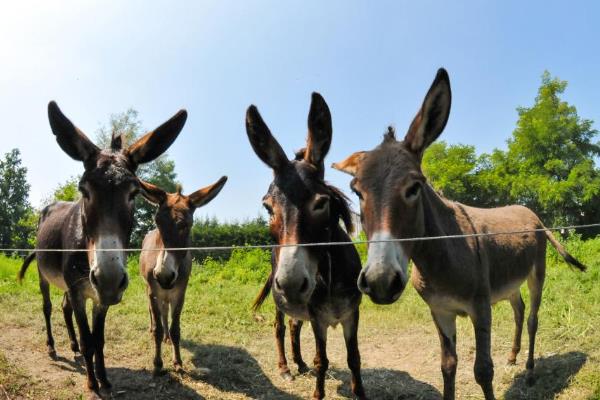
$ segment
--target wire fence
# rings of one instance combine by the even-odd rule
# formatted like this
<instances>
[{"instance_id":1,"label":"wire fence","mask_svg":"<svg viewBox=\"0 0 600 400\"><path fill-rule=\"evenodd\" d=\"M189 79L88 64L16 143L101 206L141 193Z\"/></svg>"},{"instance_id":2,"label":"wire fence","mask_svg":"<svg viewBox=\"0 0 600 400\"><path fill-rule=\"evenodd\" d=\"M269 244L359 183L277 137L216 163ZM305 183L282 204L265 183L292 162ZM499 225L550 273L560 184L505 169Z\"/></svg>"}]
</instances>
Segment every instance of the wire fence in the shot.
<instances>
[{"instance_id":1,"label":"wire fence","mask_svg":"<svg viewBox=\"0 0 600 400\"><path fill-rule=\"evenodd\" d=\"M269 249L289 247L313 247L336 246L377 243L396 242L394 243L458 239L506 235L512 235L552 231L566 231L576 229L587 229L596 227L600 227L600 223L564 226L555 227L495 232L487 232L464 234L419 237L390 239L366 240L360 240L340 242L321 242L311 243L277 244L251 245L239 246L209 246L199 247L147 248L113 248L95 249L95 251L104 252L119 252L123 251L130 252L167 251L229 251L239 249ZM0 248L0 251L13 253L46 252L71 253L74 252L88 252L86 248L67 249L33 248Z\"/></svg>"}]
</instances>

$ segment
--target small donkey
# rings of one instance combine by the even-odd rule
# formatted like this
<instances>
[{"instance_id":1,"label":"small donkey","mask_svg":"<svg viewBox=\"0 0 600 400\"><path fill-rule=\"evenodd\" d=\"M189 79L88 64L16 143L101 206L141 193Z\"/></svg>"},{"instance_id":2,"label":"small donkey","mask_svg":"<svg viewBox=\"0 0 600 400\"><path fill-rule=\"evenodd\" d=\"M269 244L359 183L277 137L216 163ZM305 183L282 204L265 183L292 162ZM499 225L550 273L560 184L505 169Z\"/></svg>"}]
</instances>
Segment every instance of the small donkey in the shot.
<instances>
[{"instance_id":1,"label":"small donkey","mask_svg":"<svg viewBox=\"0 0 600 400\"><path fill-rule=\"evenodd\" d=\"M165 344L171 341L173 348L173 363L176 371L182 371L182 362L180 352L180 318L192 263L190 250L169 250L169 248L190 247L190 233L193 223L193 214L195 210L214 199L228 180L225 175L215 183L186 196L181 193L181 187L174 193L168 193L154 185L140 180L141 193L146 200L158 206L155 221L158 229L153 230L144 237L140 259L140 272L147 284L147 292L149 300L150 328L155 340L154 374L158 375L162 371L161 343L164 337ZM171 326L169 330L168 319L169 306L171 311Z\"/></svg>"},{"instance_id":2,"label":"small donkey","mask_svg":"<svg viewBox=\"0 0 600 400\"><path fill-rule=\"evenodd\" d=\"M385 136L383 143L373 150L355 153L332 167L354 176L351 187L360 199L361 215L367 237L374 242L369 244L367 262L358 279L358 287L376 303L389 304L397 300L408 282L408 261L413 259L412 284L429 306L438 331L442 350L442 370L444 382L444 399L454 399L457 360L455 319L457 315L469 315L475 328L476 354L474 372L476 381L481 387L487 400L494 399L492 382L494 373L490 351L491 321L491 304L507 299L513 307L516 327L513 346L508 362L514 363L520 348L525 306L521 297L520 286L527 279L531 305L528 322L529 352L527 363L528 381L533 382L534 349L545 271L546 242L550 242L567 262L581 270L585 270L585 266L568 254L532 211L522 206L512 206L488 209L471 207L445 199L433 190L422 173L421 163L424 150L442 133L450 112L451 95L449 78L445 69L440 69L403 141L397 141L392 128ZM393 239L515 231L531 231L526 233L395 243Z\"/></svg>"}]
</instances>

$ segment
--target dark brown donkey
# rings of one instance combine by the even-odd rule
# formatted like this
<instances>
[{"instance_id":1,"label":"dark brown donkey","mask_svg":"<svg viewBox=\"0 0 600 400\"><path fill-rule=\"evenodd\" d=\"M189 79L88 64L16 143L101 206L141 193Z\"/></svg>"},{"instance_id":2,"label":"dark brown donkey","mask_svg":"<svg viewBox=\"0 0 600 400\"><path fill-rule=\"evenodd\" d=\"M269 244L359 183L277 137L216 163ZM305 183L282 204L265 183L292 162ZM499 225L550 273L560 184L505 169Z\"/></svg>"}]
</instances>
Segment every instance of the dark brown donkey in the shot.
<instances>
[{"instance_id":1,"label":"dark brown donkey","mask_svg":"<svg viewBox=\"0 0 600 400\"><path fill-rule=\"evenodd\" d=\"M79 350L72 319L73 312L79 329L81 349L85 361L87 376L87 385L92 398L109 391L111 386L107 378L104 363L104 325L108 306L119 303L128 284L125 247L128 243L133 223L134 199L140 188L135 173L137 165L152 161L166 150L174 141L183 127L188 114L183 110L155 130L148 133L126 149L122 148L121 136L113 136L110 148L101 150L87 138L70 120L65 117L55 102L49 102L48 113L51 128L60 147L74 159L83 162L85 170L78 185L83 198L76 202L58 202L45 207L41 214L37 235L37 249L81 249L85 252L37 252L29 255L19 273L21 279L36 254L47 334L48 354L55 356L54 342L51 329L51 307L49 288L50 283L65 291L63 302L63 312L73 352ZM88 324L85 305L86 299L93 299L92 330Z\"/></svg>"},{"instance_id":2,"label":"dark brown donkey","mask_svg":"<svg viewBox=\"0 0 600 400\"><path fill-rule=\"evenodd\" d=\"M475 208L447 200L435 192L427 183L421 169L422 152L441 134L449 116L451 97L449 78L445 70L440 69L403 141L396 141L392 128L384 137L383 143L372 151L355 153L345 160L332 166L354 176L351 186L360 199L361 211L367 238L382 241L369 244L367 263L358 280L358 287L377 303L386 304L396 301L408 282L408 261L413 259L412 282L417 291L429 306L438 331L441 344L445 399L454 399L457 358L455 320L457 315L469 315L474 326L476 342L475 379L482 388L486 399L493 399L493 365L490 353L491 304L508 298L513 308L516 326L513 348L508 360L513 364L520 349L525 307L520 292L520 286L526 279L530 290L531 308L528 321L529 351L527 366L529 381L533 382L534 346L545 271L546 240L550 241L567 262L582 270L584 266L567 253L532 211L520 205L490 209ZM538 229L542 231L516 234L399 243L387 240L404 238L470 234Z\"/></svg>"},{"instance_id":3,"label":"dark brown donkey","mask_svg":"<svg viewBox=\"0 0 600 400\"><path fill-rule=\"evenodd\" d=\"M360 359L357 336L361 295L356 286L356 281L361 269L359 256L353 245L339 246L299 247L294 244L322 242L343 242L351 240L339 224L341 218L348 230L352 229L349 208L345 196L337 189L325 183L323 161L329 149L332 137L332 125L330 111L323 98L318 93L313 93L308 120L308 137L305 149L298 154L295 160L289 160L261 117L255 106L249 106L246 116L246 129L251 145L260 159L273 169L274 178L262 202L270 215L270 227L272 235L278 244L286 246L274 250L272 260L272 272L267 285L257 300L262 302L271 288L278 311L276 323L276 337L281 369L285 365L283 312L298 321L310 320L316 340L315 365L317 380L314 398L319 399L324 398L324 381L328 363L326 352L327 328L342 323L347 350L347 361L352 374L352 391L360 400L365 398L360 372ZM292 340L295 357L300 357L299 338L300 326L292 323Z\"/></svg>"},{"instance_id":4,"label":"dark brown donkey","mask_svg":"<svg viewBox=\"0 0 600 400\"><path fill-rule=\"evenodd\" d=\"M180 352L180 318L184 303L185 294L191 270L192 262L190 250L167 250L171 248L190 247L190 234L193 223L193 214L195 210L214 199L228 180L225 176L214 184L199 190L187 196L182 194L180 188L174 193L168 193L156 186L146 182L140 181L141 193L147 201L159 206L155 218L157 229L150 231L144 238L140 260L140 272L147 284L147 293L149 300L150 328L155 340L154 372L155 376L161 372L163 365L161 353L161 343L164 339L165 343L171 342L173 347L173 363L176 371L182 370L182 362ZM169 330L168 318L169 308L171 312L171 326Z\"/></svg>"}]
</instances>

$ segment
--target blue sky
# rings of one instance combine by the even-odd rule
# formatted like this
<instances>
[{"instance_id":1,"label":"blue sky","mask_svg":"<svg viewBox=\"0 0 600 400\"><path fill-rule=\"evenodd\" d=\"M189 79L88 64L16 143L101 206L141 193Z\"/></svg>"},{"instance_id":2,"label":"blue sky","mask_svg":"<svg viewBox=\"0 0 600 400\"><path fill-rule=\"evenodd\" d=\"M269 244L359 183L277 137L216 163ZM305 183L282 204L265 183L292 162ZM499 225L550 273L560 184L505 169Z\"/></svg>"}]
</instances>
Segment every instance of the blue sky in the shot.
<instances>
[{"instance_id":1,"label":"blue sky","mask_svg":"<svg viewBox=\"0 0 600 400\"><path fill-rule=\"evenodd\" d=\"M57 184L82 171L82 166L61 152L49 128L45 106L54 98L65 112L90 137L111 114L134 107L145 125L150 130L184 107L190 112L187 125L168 153L175 161L178 175L186 193L215 181L222 175L230 176L227 184L215 201L195 213L227 220L248 218L262 213L261 200L271 178L271 171L254 156L245 134L244 113L249 104L255 104L288 154L303 145L311 91L321 92L333 113L334 138L326 164L342 159L353 151L374 148L387 125L393 123L402 134L417 110L439 66L448 69L454 94L451 116L442 138L451 143L474 144L479 152L503 147L517 120L516 107L532 105L544 69L570 83L564 98L577 106L580 116L600 122L600 29L597 22L600 6L598 2L368 1L137 1L83 2L44 1L5 3L0 14L0 153L18 146L28 170L32 203L37 206ZM328 168L325 178L348 192L348 176Z\"/></svg>"}]
</instances>

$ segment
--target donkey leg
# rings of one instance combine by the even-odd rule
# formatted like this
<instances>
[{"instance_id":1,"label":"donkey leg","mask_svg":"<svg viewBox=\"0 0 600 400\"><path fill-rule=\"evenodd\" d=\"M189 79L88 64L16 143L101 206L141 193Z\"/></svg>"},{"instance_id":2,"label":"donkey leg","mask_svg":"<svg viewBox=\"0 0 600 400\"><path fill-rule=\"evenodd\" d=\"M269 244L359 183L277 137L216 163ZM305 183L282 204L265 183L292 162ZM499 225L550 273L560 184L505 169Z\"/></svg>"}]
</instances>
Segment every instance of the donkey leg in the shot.
<instances>
[{"instance_id":1,"label":"donkey leg","mask_svg":"<svg viewBox=\"0 0 600 400\"><path fill-rule=\"evenodd\" d=\"M441 348L441 370L443 375L444 385L444 389L443 396L444 400L454 400L455 396L455 379L458 360L456 350L456 316L454 313L440 312L434 312L432 309L431 313L438 332Z\"/></svg>"},{"instance_id":2,"label":"donkey leg","mask_svg":"<svg viewBox=\"0 0 600 400\"><path fill-rule=\"evenodd\" d=\"M326 351L327 333L327 326L314 318L311 322L316 342L316 354L314 359L314 363L316 375L316 387L313 395L313 399L323 399L325 396L325 392L324 388L326 372L329 364Z\"/></svg>"},{"instance_id":3,"label":"donkey leg","mask_svg":"<svg viewBox=\"0 0 600 400\"><path fill-rule=\"evenodd\" d=\"M367 400L362 382L361 373L361 360L358 345L358 340L357 335L359 319L359 312L358 308L356 310L348 320L342 322L343 330L347 353L347 363L352 375L351 380L351 389L355 397L361 400Z\"/></svg>"},{"instance_id":4,"label":"donkey leg","mask_svg":"<svg viewBox=\"0 0 600 400\"><path fill-rule=\"evenodd\" d=\"M159 300L160 314L160 320L163 328L164 336L164 343L170 343L171 340L170 335L168 319L169 313L169 304L167 301L163 301Z\"/></svg>"},{"instance_id":5,"label":"donkey leg","mask_svg":"<svg viewBox=\"0 0 600 400\"><path fill-rule=\"evenodd\" d=\"M52 333L51 321L52 305L50 297L49 283L40 273L39 278L39 285L43 300L43 312L45 320L46 329L47 337L47 350L50 357L54 359L56 358L56 353L54 343L54 339Z\"/></svg>"},{"instance_id":6,"label":"donkey leg","mask_svg":"<svg viewBox=\"0 0 600 400\"><path fill-rule=\"evenodd\" d=\"M148 304L148 310L150 321L149 332L152 333L154 332L155 328L155 322L154 317L152 312L152 308L150 302ZM150 296L150 290L148 286L147 285L146 290L147 296Z\"/></svg>"},{"instance_id":7,"label":"donkey leg","mask_svg":"<svg viewBox=\"0 0 600 400\"><path fill-rule=\"evenodd\" d=\"M99 388L98 383L95 376L93 360L95 352L95 341L89 327L85 304L85 299L82 294L74 291L68 291L69 301L73 309L79 332L81 350L85 363L87 378L87 387L93 394L97 395Z\"/></svg>"},{"instance_id":8,"label":"donkey leg","mask_svg":"<svg viewBox=\"0 0 600 400\"><path fill-rule=\"evenodd\" d=\"M93 323L92 328L92 333L95 344L95 355L94 359L97 378L100 384L100 389L109 391L112 386L107 377L104 359L104 355L103 351L105 342L105 338L104 334L105 328L105 320L108 309L108 307L103 305L95 304L94 303L92 311L92 319Z\"/></svg>"},{"instance_id":9,"label":"donkey leg","mask_svg":"<svg viewBox=\"0 0 600 400\"><path fill-rule=\"evenodd\" d=\"M79 346L76 335L73 322L73 309L69 301L67 293L65 293L63 297L62 307L63 315L68 334L70 341L71 349L75 354L80 352Z\"/></svg>"},{"instance_id":10,"label":"donkey leg","mask_svg":"<svg viewBox=\"0 0 600 400\"><path fill-rule=\"evenodd\" d=\"M158 305L159 300L151 293L149 293L149 300L152 316L152 318L155 323L153 333L155 344L155 353L153 361L154 370L152 375L157 376L162 373L163 364L161 352L161 348L164 334L163 327L161 320L161 310L159 304Z\"/></svg>"},{"instance_id":11,"label":"donkey leg","mask_svg":"<svg viewBox=\"0 0 600 400\"><path fill-rule=\"evenodd\" d=\"M284 314L278 309L276 309L276 313L274 325L276 344L278 355L278 367L280 372L280 376L285 380L290 381L294 379L290 372L285 354L285 347L284 343L285 337L285 329Z\"/></svg>"},{"instance_id":12,"label":"donkey leg","mask_svg":"<svg viewBox=\"0 0 600 400\"><path fill-rule=\"evenodd\" d=\"M527 384L531 386L535 383L535 377L533 372L535 363L534 359L535 347L535 341L538 325L538 313L541 303L542 293L545 275L545 265L543 261L540 267L536 266L528 278L528 284L530 296L530 311L527 323L529 338L529 348L528 357L526 365L527 372L526 379Z\"/></svg>"},{"instance_id":13,"label":"donkey leg","mask_svg":"<svg viewBox=\"0 0 600 400\"><path fill-rule=\"evenodd\" d=\"M291 343L293 358L294 362L298 365L298 373L303 374L311 371L303 360L301 353L300 336L303 321L290 318L289 323Z\"/></svg>"},{"instance_id":14,"label":"donkey leg","mask_svg":"<svg viewBox=\"0 0 600 400\"><path fill-rule=\"evenodd\" d=\"M510 302L513 309L515 324L515 331L512 350L509 356L508 361L508 365L515 365L517 356L520 351L521 347L521 342L524 319L525 304L524 303L521 294L519 290L510 297Z\"/></svg>"},{"instance_id":15,"label":"donkey leg","mask_svg":"<svg viewBox=\"0 0 600 400\"><path fill-rule=\"evenodd\" d=\"M180 321L181 313L183 308L185 295L185 290L182 290L181 295L177 298L175 303L171 304L171 323L170 334L173 350L173 363L175 371L179 372L183 370L181 357L180 350Z\"/></svg>"},{"instance_id":16,"label":"donkey leg","mask_svg":"<svg viewBox=\"0 0 600 400\"><path fill-rule=\"evenodd\" d=\"M493 361L491 355L491 306L489 297L485 296L475 297L473 302L474 312L471 316L475 331L476 347L476 355L474 369L475 381L481 386L486 400L494 400L493 383L494 372Z\"/></svg>"}]
</instances>

